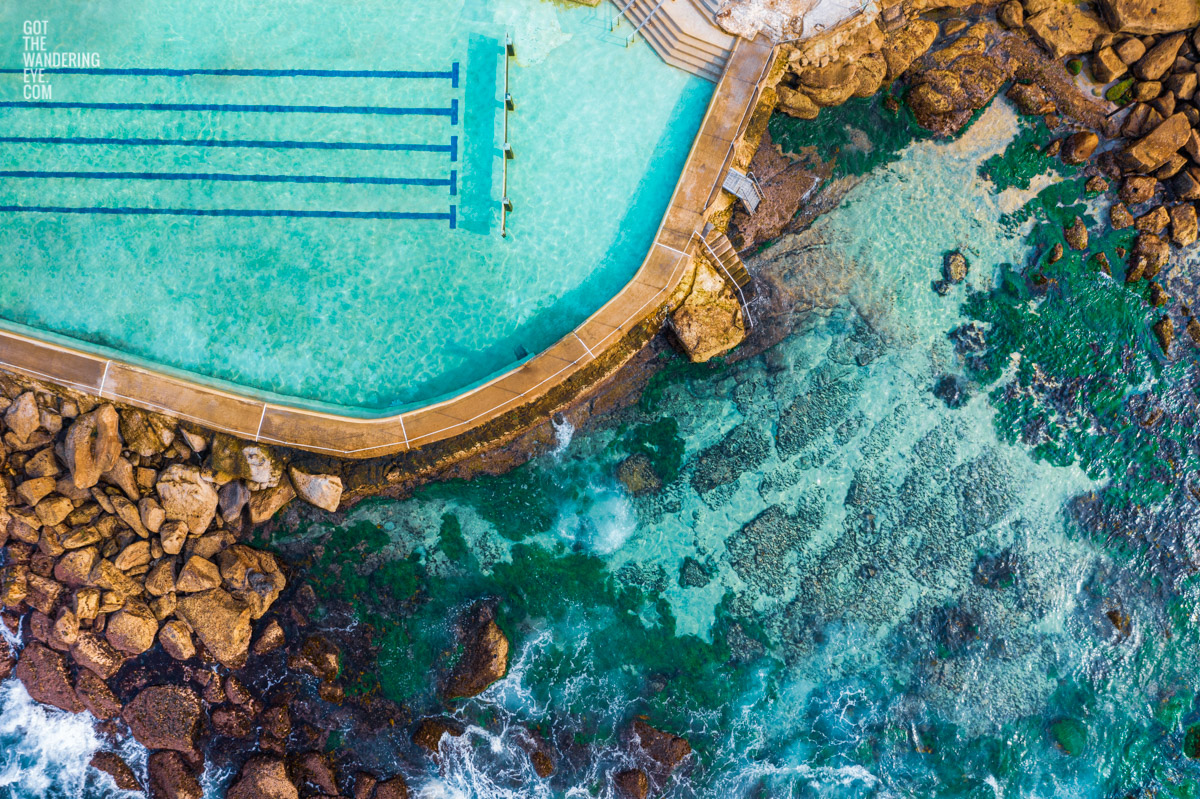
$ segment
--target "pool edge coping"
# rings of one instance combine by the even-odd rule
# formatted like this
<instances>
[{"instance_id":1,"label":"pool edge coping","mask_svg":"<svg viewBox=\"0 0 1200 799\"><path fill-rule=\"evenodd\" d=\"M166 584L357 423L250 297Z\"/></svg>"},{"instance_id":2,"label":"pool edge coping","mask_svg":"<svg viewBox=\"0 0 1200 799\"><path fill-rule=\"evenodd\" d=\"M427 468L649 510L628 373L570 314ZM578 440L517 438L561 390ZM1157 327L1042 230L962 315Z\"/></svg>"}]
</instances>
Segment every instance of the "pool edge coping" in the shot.
<instances>
[{"instance_id":1,"label":"pool edge coping","mask_svg":"<svg viewBox=\"0 0 1200 799\"><path fill-rule=\"evenodd\" d=\"M640 267L622 289L572 331L524 363L454 397L394 415L362 418L253 398L233 391L15 332L0 330L0 367L100 397L162 413L243 438L328 455L359 459L410 451L459 436L540 399L616 347L633 330L659 312L685 275L695 237L732 161L734 149L755 106L776 49L761 36L753 41L738 37L687 156L653 240Z\"/></svg>"}]
</instances>

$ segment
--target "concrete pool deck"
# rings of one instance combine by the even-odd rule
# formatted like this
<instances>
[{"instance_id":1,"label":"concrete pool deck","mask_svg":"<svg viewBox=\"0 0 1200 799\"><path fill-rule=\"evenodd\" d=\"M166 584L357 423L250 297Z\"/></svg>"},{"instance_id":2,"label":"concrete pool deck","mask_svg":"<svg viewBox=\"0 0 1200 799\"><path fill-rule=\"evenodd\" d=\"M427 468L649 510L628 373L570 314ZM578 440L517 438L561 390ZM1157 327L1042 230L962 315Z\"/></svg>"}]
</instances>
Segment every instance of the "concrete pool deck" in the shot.
<instances>
[{"instance_id":1,"label":"concrete pool deck","mask_svg":"<svg viewBox=\"0 0 1200 799\"><path fill-rule=\"evenodd\" d=\"M0 367L100 397L162 413L246 439L347 458L368 458L408 451L456 438L544 399L602 361L630 336L659 314L686 273L692 249L731 162L735 146L753 110L773 57L774 47L762 37L754 40L738 39L708 107L654 241L642 265L628 284L573 332L522 365L482 385L446 401L387 417L359 418L266 401L15 333L0 331ZM575 385L574 394L587 387Z\"/></svg>"}]
</instances>

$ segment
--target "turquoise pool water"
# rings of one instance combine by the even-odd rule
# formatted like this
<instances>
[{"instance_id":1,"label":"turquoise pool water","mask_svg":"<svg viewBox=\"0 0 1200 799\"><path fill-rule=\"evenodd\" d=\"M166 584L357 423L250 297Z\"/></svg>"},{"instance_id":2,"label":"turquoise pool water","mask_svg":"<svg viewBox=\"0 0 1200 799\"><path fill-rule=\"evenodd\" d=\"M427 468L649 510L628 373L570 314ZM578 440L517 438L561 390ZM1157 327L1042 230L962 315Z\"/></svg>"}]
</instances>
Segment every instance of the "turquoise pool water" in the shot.
<instances>
[{"instance_id":1,"label":"turquoise pool water","mask_svg":"<svg viewBox=\"0 0 1200 799\"><path fill-rule=\"evenodd\" d=\"M37 14L9 5L0 16L0 214L0 323L82 342L85 346L307 404L329 404L357 414L421 405L479 383L551 345L617 292L640 266L714 87L667 66L641 41L628 49L608 31L609 5L593 9L536 0L397 2L374 0L336 6L296 1L232 8L225 2L115 0L80 6L67 2L40 3ZM500 237L503 129L503 41L514 37L509 87L517 108L509 116L510 162L508 236ZM21 70L43 44L48 52L86 54L41 82Z\"/></svg>"}]
</instances>

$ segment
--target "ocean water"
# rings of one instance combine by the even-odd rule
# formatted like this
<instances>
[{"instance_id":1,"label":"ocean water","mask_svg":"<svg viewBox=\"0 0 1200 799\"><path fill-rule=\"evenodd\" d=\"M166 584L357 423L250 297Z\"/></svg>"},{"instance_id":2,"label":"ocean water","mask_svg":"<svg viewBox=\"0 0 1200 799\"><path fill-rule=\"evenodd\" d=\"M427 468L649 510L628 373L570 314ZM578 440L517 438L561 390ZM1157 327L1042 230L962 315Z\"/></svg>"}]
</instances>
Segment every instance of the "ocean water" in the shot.
<instances>
[{"instance_id":1,"label":"ocean water","mask_svg":"<svg viewBox=\"0 0 1200 799\"><path fill-rule=\"evenodd\" d=\"M0 196L0 324L50 333L86 348L240 386L245 391L367 415L429 402L479 383L552 345L618 292L641 265L705 110L714 85L668 66L641 40L628 47L607 25L616 8L529 0L365 0L333 7L310 0L234 5L218 0L105 0L82 8L70 1L0 7ZM23 28L42 21L48 52L96 54L100 63L78 72L45 74L52 96L29 98L32 80L21 68L40 42ZM515 110L505 116L505 39L510 35L516 52L506 69ZM502 237L499 205L506 189L514 207ZM260 212L255 216L157 215L164 212ZM504 189L504 137L514 149Z\"/></svg>"},{"instance_id":2,"label":"ocean water","mask_svg":"<svg viewBox=\"0 0 1200 799\"><path fill-rule=\"evenodd\" d=\"M405 730L354 739L381 772L403 771L421 798L614 797L613 774L635 763L621 736L634 715L688 738L696 752L656 792L669 797L1194 797L1200 794L1200 710L1196 693L1198 516L1190 480L1199 448L1194 435L1195 368L1188 350L1164 361L1146 327L1160 313L1144 305L1145 288L1111 278L1078 253L1050 266L1039 254L1077 214L1093 227L1093 249L1111 252L1123 239L1096 227L1097 201L1083 195L1080 176L1030 154L1029 142L1050 135L997 100L953 141L904 140L867 123L880 108L854 105L823 122L845 129L840 204L805 231L785 237L750 260L794 306L793 332L758 356L696 366L669 355L636 406L583 431L559 425L554 450L505 475L429 485L407 501L366 500L342 518L296 521L267 540L284 554L301 552L320 601L318 625L371 630L372 648L343 671L349 693L377 693L419 714L452 712L468 731L444 742L440 766L414 749ZM490 597L513 646L509 675L477 698L447 708L436 698L435 673L453 650L450 621L463 606ZM615 475L630 456L651 467L662 488L633 497ZM967 284L935 293L945 253L956 249L970 260ZM553 751L555 775L538 779L526 753L536 746ZM1186 263L1167 271L1182 280Z\"/></svg>"}]
</instances>

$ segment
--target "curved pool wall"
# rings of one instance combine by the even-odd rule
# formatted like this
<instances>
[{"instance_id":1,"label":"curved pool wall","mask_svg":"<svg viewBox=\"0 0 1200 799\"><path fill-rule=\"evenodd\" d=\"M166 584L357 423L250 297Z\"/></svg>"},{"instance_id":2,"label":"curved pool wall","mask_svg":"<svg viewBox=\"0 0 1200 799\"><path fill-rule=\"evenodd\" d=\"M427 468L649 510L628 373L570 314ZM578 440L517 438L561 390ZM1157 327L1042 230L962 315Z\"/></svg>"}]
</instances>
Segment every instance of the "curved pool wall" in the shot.
<instances>
[{"instance_id":1,"label":"curved pool wall","mask_svg":"<svg viewBox=\"0 0 1200 799\"><path fill-rule=\"evenodd\" d=\"M382 416L435 403L486 383L551 347L630 282L648 251L711 94L712 85L667 66L642 42L625 49L607 28L612 9L565 6L537 0L439 2L419 4L359 3L333 11L294 1L231 16L220 3L94 4L81 13L63 2L42 5L48 51L98 53L100 72L46 75L54 103L87 104L88 108L28 106L22 98L27 76L16 70L0 74L0 173L0 250L7 279L0 286L0 324L12 331L259 400L356 416ZM517 110L510 114L509 235L499 235L503 129L503 39L509 32L517 45L509 80ZM24 11L0 12L0 51L13 70L36 48L23 39ZM186 212L258 212L257 216L197 216Z\"/></svg>"}]
</instances>

